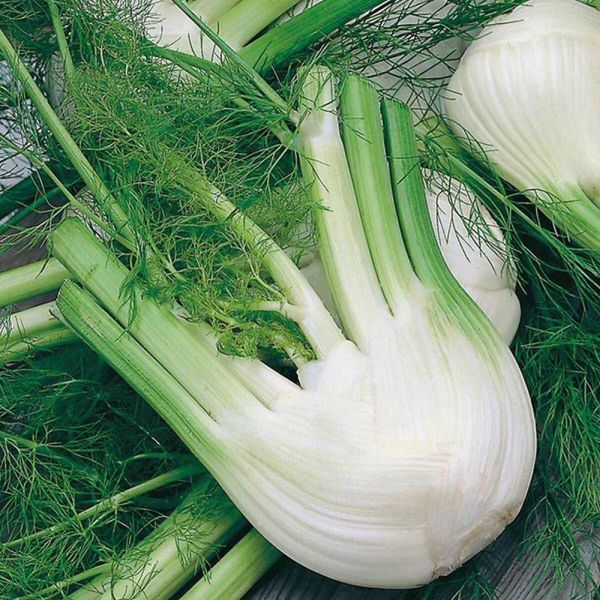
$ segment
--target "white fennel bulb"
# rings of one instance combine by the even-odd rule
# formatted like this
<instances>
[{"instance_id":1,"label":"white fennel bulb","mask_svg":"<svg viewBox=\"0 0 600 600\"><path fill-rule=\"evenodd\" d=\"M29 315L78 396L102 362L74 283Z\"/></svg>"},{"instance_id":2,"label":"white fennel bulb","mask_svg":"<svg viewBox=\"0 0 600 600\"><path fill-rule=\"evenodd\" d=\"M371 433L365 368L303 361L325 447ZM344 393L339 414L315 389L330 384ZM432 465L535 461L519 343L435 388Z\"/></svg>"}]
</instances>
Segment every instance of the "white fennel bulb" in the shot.
<instances>
[{"instance_id":1,"label":"white fennel bulb","mask_svg":"<svg viewBox=\"0 0 600 600\"><path fill-rule=\"evenodd\" d=\"M344 126L340 133L334 82L329 71L318 66L307 73L299 109L303 116L298 131L302 171L313 201L327 210L315 210L318 246L341 325L336 325L320 298L288 256L263 231L193 170L184 180L212 212L224 220L255 252L286 299L277 303L283 315L295 321L315 358L299 366L296 384L258 361L220 355L209 324L184 322L140 290L134 302L123 302L122 289L131 274L80 222L68 218L52 233L52 251L87 291L68 281L56 302L63 319L97 350L146 398L206 466L252 525L279 550L308 568L338 580L362 586L397 588L416 587L455 569L498 536L519 511L527 492L535 458L535 427L529 395L515 359L487 318L450 275L435 239L418 164L412 117L406 105L387 101L381 114L376 91L363 80L349 77L339 98Z\"/></svg>"},{"instance_id":2,"label":"white fennel bulb","mask_svg":"<svg viewBox=\"0 0 600 600\"><path fill-rule=\"evenodd\" d=\"M449 84L445 110L451 125L459 135L471 135L501 174L518 189L527 193L553 221L585 245L600 249L600 78L600 11L575 0L532 0L490 23L467 50Z\"/></svg>"}]
</instances>

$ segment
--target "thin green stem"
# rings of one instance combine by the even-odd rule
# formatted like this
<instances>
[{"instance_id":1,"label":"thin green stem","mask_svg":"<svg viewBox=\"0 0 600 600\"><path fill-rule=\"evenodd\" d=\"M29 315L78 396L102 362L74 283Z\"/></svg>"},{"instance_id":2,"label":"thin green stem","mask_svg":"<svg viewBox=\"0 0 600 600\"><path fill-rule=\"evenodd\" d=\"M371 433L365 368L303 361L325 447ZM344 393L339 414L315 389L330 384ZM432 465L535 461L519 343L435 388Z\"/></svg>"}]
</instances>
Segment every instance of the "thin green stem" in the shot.
<instances>
[{"instance_id":1,"label":"thin green stem","mask_svg":"<svg viewBox=\"0 0 600 600\"><path fill-rule=\"evenodd\" d=\"M372 334L372 322L389 313L386 301L381 291L369 250L362 223L350 171L340 133L336 110L336 99L333 77L330 71L323 67L315 67L307 75L303 90L303 107L307 113L300 127L300 136L302 144L301 163L303 174L314 204L321 207L314 212L319 239L319 251L336 305L345 331L354 342L364 349L368 348Z\"/></svg>"},{"instance_id":2,"label":"thin green stem","mask_svg":"<svg viewBox=\"0 0 600 600\"><path fill-rule=\"evenodd\" d=\"M200 74L201 71L208 71L223 75L223 67L213 62L200 57L191 55L155 45L152 49L153 54L165 58L194 78L202 81ZM268 123L269 129L279 140L282 145L287 148L292 150L296 150L296 137L283 118L280 122L274 123ZM254 110L250 103L241 97L237 97L233 99L233 103L243 110L253 112Z\"/></svg>"},{"instance_id":3,"label":"thin green stem","mask_svg":"<svg viewBox=\"0 0 600 600\"><path fill-rule=\"evenodd\" d=\"M27 542L52 535L62 530L89 519L101 517L105 513L113 511L137 497L178 482L185 481L196 475L200 474L203 470L201 466L196 463L182 466L118 493L111 497L103 500L95 505L76 514L72 519L11 541L2 544L5 549L12 548Z\"/></svg>"},{"instance_id":4,"label":"thin green stem","mask_svg":"<svg viewBox=\"0 0 600 600\"><path fill-rule=\"evenodd\" d=\"M195 585L183 596L181 600L218 600L226 598L230 600L241 600L254 584L273 567L282 556L280 552L260 535L256 530L252 530L239 542Z\"/></svg>"},{"instance_id":5,"label":"thin green stem","mask_svg":"<svg viewBox=\"0 0 600 600\"><path fill-rule=\"evenodd\" d=\"M383 3L386 0L323 0L322 2L294 17L287 22L270 30L243 48L239 49L239 54L247 63L255 68L262 74L287 64L302 51L314 44L345 24L371 9Z\"/></svg>"},{"instance_id":6,"label":"thin green stem","mask_svg":"<svg viewBox=\"0 0 600 600\"><path fill-rule=\"evenodd\" d=\"M55 188L47 193L39 196L32 202L19 210L4 222L0 226L0 236L9 231L20 223L25 218L42 206L47 204L62 194L62 190Z\"/></svg>"},{"instance_id":7,"label":"thin green stem","mask_svg":"<svg viewBox=\"0 0 600 600\"><path fill-rule=\"evenodd\" d=\"M221 37L226 40L231 47L238 49L242 47L284 13L295 5L298 0L270 0L266 2L262 0L242 0L217 20L214 27Z\"/></svg>"},{"instance_id":8,"label":"thin green stem","mask_svg":"<svg viewBox=\"0 0 600 600\"><path fill-rule=\"evenodd\" d=\"M378 96L375 88L360 77L350 77L344 84L340 98L340 105L343 141L366 235L374 265L383 291L392 311L406 303L407 292L416 280L403 240L396 212L387 159Z\"/></svg>"},{"instance_id":9,"label":"thin green stem","mask_svg":"<svg viewBox=\"0 0 600 600\"><path fill-rule=\"evenodd\" d=\"M131 285L129 298L122 293L132 276L125 266L79 221L71 218L64 221L52 234L52 252L69 270L134 337L149 352L197 399L198 403L217 419L227 407L240 413L258 406L258 402L230 371L219 361L210 343L192 334L186 324L165 307L160 305L144 294L136 284Z\"/></svg>"},{"instance_id":10,"label":"thin green stem","mask_svg":"<svg viewBox=\"0 0 600 600\"><path fill-rule=\"evenodd\" d=\"M129 229L127 216L71 136L32 77L25 65L2 30L0 30L0 55L3 55L7 62L15 79L20 83L41 117L56 139L96 199L105 209L110 219L121 235L132 241L133 236Z\"/></svg>"},{"instance_id":11,"label":"thin green stem","mask_svg":"<svg viewBox=\"0 0 600 600\"><path fill-rule=\"evenodd\" d=\"M45 191L52 183L47 177L41 169L40 169L9 188L0 192L0 219L20 208L33 202L41 195L45 193ZM72 176L67 176L69 186L76 183ZM3 145L8 141L4 136L2 140ZM21 148L16 150L21 153ZM55 164L53 168L60 166Z\"/></svg>"},{"instance_id":12,"label":"thin green stem","mask_svg":"<svg viewBox=\"0 0 600 600\"><path fill-rule=\"evenodd\" d=\"M0 273L0 308L20 302L58 289L68 275L68 271L55 259L50 258Z\"/></svg>"},{"instance_id":13,"label":"thin green stem","mask_svg":"<svg viewBox=\"0 0 600 600\"><path fill-rule=\"evenodd\" d=\"M56 325L58 326L39 332L35 337L14 342L7 346L0 347L0 367L15 362L21 361L33 353L38 352L47 351L78 342L78 337L70 330L64 326Z\"/></svg>"},{"instance_id":14,"label":"thin green stem","mask_svg":"<svg viewBox=\"0 0 600 600\"><path fill-rule=\"evenodd\" d=\"M70 78L74 72L74 66L72 58L66 38L64 29L60 15L59 9L54 0L48 0L48 6L52 24L55 32L58 47L63 60L65 75Z\"/></svg>"},{"instance_id":15,"label":"thin green stem","mask_svg":"<svg viewBox=\"0 0 600 600\"><path fill-rule=\"evenodd\" d=\"M88 465L64 453L48 444L32 440L7 431L0 430L0 440L11 443L22 448L26 448L55 461L75 469L79 472L85 471L90 477L95 479L97 475L95 470Z\"/></svg>"},{"instance_id":16,"label":"thin green stem","mask_svg":"<svg viewBox=\"0 0 600 600\"><path fill-rule=\"evenodd\" d=\"M59 189L71 205L80 212L83 216L117 241L133 252L137 250L134 244L114 230L101 219L84 203L80 202L78 198L71 193L68 188L69 183L65 184L53 171L44 159L33 153L20 148L15 144L5 139L5 144L19 152L41 171L49 180L53 184Z\"/></svg>"},{"instance_id":17,"label":"thin green stem","mask_svg":"<svg viewBox=\"0 0 600 600\"><path fill-rule=\"evenodd\" d=\"M201 71L208 71L222 77L225 75L223 66L201 56L192 55L184 52L161 46L158 44L149 44L150 51L151 55L168 60L194 77L198 79L198 74L194 69Z\"/></svg>"},{"instance_id":18,"label":"thin green stem","mask_svg":"<svg viewBox=\"0 0 600 600\"><path fill-rule=\"evenodd\" d=\"M47 596L55 596L74 584L96 577L105 573L110 569L110 564L103 564L88 569L74 576L36 592L36 598ZM31 600L32 596L30 595L18 597L17 600Z\"/></svg>"}]
</instances>

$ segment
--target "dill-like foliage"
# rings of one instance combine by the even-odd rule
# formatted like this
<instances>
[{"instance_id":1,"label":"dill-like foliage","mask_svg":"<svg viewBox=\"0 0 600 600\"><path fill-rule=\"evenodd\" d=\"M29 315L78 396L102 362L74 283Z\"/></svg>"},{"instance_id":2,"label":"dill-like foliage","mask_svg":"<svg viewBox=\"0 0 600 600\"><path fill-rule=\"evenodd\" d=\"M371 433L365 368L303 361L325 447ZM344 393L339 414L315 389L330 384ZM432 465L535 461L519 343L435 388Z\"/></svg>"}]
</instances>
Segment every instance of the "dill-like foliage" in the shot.
<instances>
[{"instance_id":1,"label":"dill-like foliage","mask_svg":"<svg viewBox=\"0 0 600 600\"><path fill-rule=\"evenodd\" d=\"M34 60L34 64L38 65L42 71L45 64L55 50L54 36L48 11L48 5L46 0L20 0L16 2L12 0L0 0L0 11L2 28L5 32L21 49L28 57Z\"/></svg>"},{"instance_id":2,"label":"dill-like foliage","mask_svg":"<svg viewBox=\"0 0 600 600\"><path fill-rule=\"evenodd\" d=\"M526 0L390 0L331 35L323 51L323 60L336 72L347 70L360 73L372 79L384 94L399 97L413 106L418 106L423 110L434 104L449 78L461 55L456 43L463 44L470 42L487 22L523 3Z\"/></svg>"},{"instance_id":3,"label":"dill-like foliage","mask_svg":"<svg viewBox=\"0 0 600 600\"><path fill-rule=\"evenodd\" d=\"M3 370L0 374L0 585L3 597L49 597L42 590L112 560L118 560L123 551L154 528L177 503L188 484L172 485L82 521L75 519L77 513L127 488L163 473L191 459L175 437L145 403L96 356L79 348L53 354L19 367ZM58 528L51 534L29 540L25 537L49 527Z\"/></svg>"},{"instance_id":4,"label":"dill-like foliage","mask_svg":"<svg viewBox=\"0 0 600 600\"><path fill-rule=\"evenodd\" d=\"M208 319L221 334L221 346L224 351L253 356L282 348L305 354L304 340L294 324L276 313L257 310L263 300L281 300L283 296L262 267L261 250L239 237L226 221L216 219L205 207L216 190L225 195L234 205L277 239L279 245L300 251L297 232L313 208L296 178L294 160L270 131L272 123L281 121L281 116L242 75L235 65L223 65L218 75L210 71L198 71L195 77L184 76L171 62L154 56L151 44L140 35L135 23L127 27L110 12L104 16L81 9L72 25L74 38L87 41L86 47L75 47L76 70L68 85L69 114L65 117L71 132L126 211L136 242L136 252L127 257L135 276L143 279L148 293L166 303L179 302L192 320Z\"/></svg>"},{"instance_id":5,"label":"dill-like foliage","mask_svg":"<svg viewBox=\"0 0 600 600\"><path fill-rule=\"evenodd\" d=\"M563 274L558 274L562 281L562 293L555 287L548 287L539 279L530 279L525 327L518 338L515 353L521 365L534 402L538 432L538 457L530 501L532 506L525 527L524 547L543 565L544 571L556 584L557 589L568 591L573 598L583 597L596 586L594 579L600 565L600 543L598 539L598 527L600 523L600 455L596 447L600 434L600 412L597 401L600 390L600 316L597 303L591 305L583 300Z\"/></svg>"}]
</instances>

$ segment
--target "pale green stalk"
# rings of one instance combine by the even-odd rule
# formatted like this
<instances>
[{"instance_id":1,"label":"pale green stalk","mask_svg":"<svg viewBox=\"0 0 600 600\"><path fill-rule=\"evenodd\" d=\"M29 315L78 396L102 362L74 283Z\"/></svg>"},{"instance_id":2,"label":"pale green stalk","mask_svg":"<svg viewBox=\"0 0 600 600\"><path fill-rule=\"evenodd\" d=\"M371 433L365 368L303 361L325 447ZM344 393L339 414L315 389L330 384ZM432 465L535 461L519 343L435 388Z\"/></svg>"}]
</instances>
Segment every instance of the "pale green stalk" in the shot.
<instances>
[{"instance_id":1,"label":"pale green stalk","mask_svg":"<svg viewBox=\"0 0 600 600\"><path fill-rule=\"evenodd\" d=\"M305 180L310 184L310 195L315 204L324 207L314 213L320 241L320 253L335 302L345 331L353 341L364 348L368 347L372 323L387 311L387 304L379 285L361 220L355 192L338 125L333 75L325 68L317 66L308 73L303 89L302 107L307 113L299 129L302 148L300 159Z\"/></svg>"},{"instance_id":2,"label":"pale green stalk","mask_svg":"<svg viewBox=\"0 0 600 600\"><path fill-rule=\"evenodd\" d=\"M55 256L61 260L77 278L128 331L196 398L199 405L205 406L209 413L218 420L226 407L241 411L257 404L256 400L218 360L212 347L191 333L188 326L165 307L136 291L130 299L123 295L123 288L129 277L129 272L100 241L94 238L84 225L76 219L67 219L52 233L52 248Z\"/></svg>"},{"instance_id":3,"label":"pale green stalk","mask_svg":"<svg viewBox=\"0 0 600 600\"><path fill-rule=\"evenodd\" d=\"M217 462L221 454L222 434L218 425L179 382L120 325L101 308L90 294L82 290L74 283L67 281L62 287L56 303L61 317L80 338L107 361L157 412L171 427L176 434L194 453L201 462L211 456ZM169 341L159 326L155 335L160 340ZM203 363L198 360L196 366L201 369Z\"/></svg>"},{"instance_id":4,"label":"pale green stalk","mask_svg":"<svg viewBox=\"0 0 600 600\"><path fill-rule=\"evenodd\" d=\"M8 322L0 333L0 339L5 345L17 340L32 338L41 332L60 326L60 323L51 313L54 303L50 302L44 304L29 308L10 315Z\"/></svg>"},{"instance_id":5,"label":"pale green stalk","mask_svg":"<svg viewBox=\"0 0 600 600\"><path fill-rule=\"evenodd\" d=\"M404 238L415 272L421 281L432 286L444 286L449 280L456 283L446 266L437 243L427 208L425 186L420 170L420 161L414 131L412 112L407 105L394 101L383 100L382 111L385 127L387 147L391 170L397 211L400 218Z\"/></svg>"},{"instance_id":6,"label":"pale green stalk","mask_svg":"<svg viewBox=\"0 0 600 600\"><path fill-rule=\"evenodd\" d=\"M55 259L51 258L28 264L8 271L0 273L0 308L23 301L58 289L68 275L68 271Z\"/></svg>"},{"instance_id":7,"label":"pale green stalk","mask_svg":"<svg viewBox=\"0 0 600 600\"><path fill-rule=\"evenodd\" d=\"M20 360L34 352L50 349L78 341L77 336L50 314L54 303L47 303L15 313L9 317L0 330L0 366Z\"/></svg>"},{"instance_id":8,"label":"pale green stalk","mask_svg":"<svg viewBox=\"0 0 600 600\"><path fill-rule=\"evenodd\" d=\"M121 560L110 565L110 572L102 575L87 584L70 596L71 600L112 600L116 598L130 598L138 591L140 599L151 600L170 599L193 577L204 569L205 564L216 556L222 547L231 541L246 524L245 519L222 491L218 491L217 517L205 517L193 507L195 491L188 495L179 508L142 541L129 551Z\"/></svg>"},{"instance_id":9,"label":"pale green stalk","mask_svg":"<svg viewBox=\"0 0 600 600\"><path fill-rule=\"evenodd\" d=\"M463 325L465 333L469 330L477 337L482 349L488 349L485 340L488 336L498 337L496 329L490 326L489 320L456 280L446 264L436 239L427 205L425 187L421 173L416 134L412 113L408 106L395 100L383 100L382 107L386 143L397 212L401 225L403 238L415 273L421 282L430 289L442 294L449 309L453 312L457 322ZM488 348L493 348L494 344L490 343Z\"/></svg>"},{"instance_id":10,"label":"pale green stalk","mask_svg":"<svg viewBox=\"0 0 600 600\"><path fill-rule=\"evenodd\" d=\"M197 15L201 15L202 17L209 26L213 27L215 22L238 4L241 0L197 0L194 2L190 3L191 8Z\"/></svg>"},{"instance_id":11,"label":"pale green stalk","mask_svg":"<svg viewBox=\"0 0 600 600\"><path fill-rule=\"evenodd\" d=\"M343 86L340 101L343 142L370 251L380 284L392 312L406 304L406 292L416 281L398 223L386 154L385 142L382 128L378 96L376 90L360 77L350 77Z\"/></svg>"},{"instance_id":12,"label":"pale green stalk","mask_svg":"<svg viewBox=\"0 0 600 600\"><path fill-rule=\"evenodd\" d=\"M66 77L71 77L74 72L74 66L71 54L69 49L61 19L59 9L54 0L48 0L48 7L58 46L64 65L64 69Z\"/></svg>"},{"instance_id":13,"label":"pale green stalk","mask_svg":"<svg viewBox=\"0 0 600 600\"><path fill-rule=\"evenodd\" d=\"M345 338L318 296L299 269L285 252L259 227L242 213L217 189L213 187L198 197L209 211L223 222L227 221L230 226L260 257L273 278L286 294L288 302L297 306L303 316L296 320L319 358L324 356ZM191 189L200 190L208 184L192 171L186 184Z\"/></svg>"},{"instance_id":14,"label":"pale green stalk","mask_svg":"<svg viewBox=\"0 0 600 600\"><path fill-rule=\"evenodd\" d=\"M281 557L281 553L260 535L256 530L252 530L239 542L195 585L188 592L182 596L181 600L241 600L256 582L270 570Z\"/></svg>"},{"instance_id":15,"label":"pale green stalk","mask_svg":"<svg viewBox=\"0 0 600 600\"><path fill-rule=\"evenodd\" d=\"M52 598L56 597L59 592L64 598L64 593L66 589L75 584L100 575L107 572L110 568L110 564L102 564L83 571L74 576L60 582L56 583L36 592L36 599L48 597ZM18 600L32 600L32 596L29 594L26 596L21 596L16 599Z\"/></svg>"},{"instance_id":16,"label":"pale green stalk","mask_svg":"<svg viewBox=\"0 0 600 600\"><path fill-rule=\"evenodd\" d=\"M222 38L226 39L235 50L242 47L275 20L296 4L298 0L252 0L243 0L216 21L214 28Z\"/></svg>"},{"instance_id":17,"label":"pale green stalk","mask_svg":"<svg viewBox=\"0 0 600 600\"><path fill-rule=\"evenodd\" d=\"M68 344L79 342L79 338L74 333L64 326L58 326L55 328L46 330L39 333L33 338L18 341L0 349L0 366L19 361L24 359L28 356L35 352L40 352L62 347Z\"/></svg>"}]
</instances>

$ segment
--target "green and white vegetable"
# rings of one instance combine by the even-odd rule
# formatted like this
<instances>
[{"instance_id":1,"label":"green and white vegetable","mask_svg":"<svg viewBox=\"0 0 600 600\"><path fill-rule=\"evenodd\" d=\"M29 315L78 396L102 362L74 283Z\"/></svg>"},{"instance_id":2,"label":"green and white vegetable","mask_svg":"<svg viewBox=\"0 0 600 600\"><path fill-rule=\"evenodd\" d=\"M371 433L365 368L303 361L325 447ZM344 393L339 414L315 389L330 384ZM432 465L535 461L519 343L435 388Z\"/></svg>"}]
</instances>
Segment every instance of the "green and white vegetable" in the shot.
<instances>
[{"instance_id":1,"label":"green and white vegetable","mask_svg":"<svg viewBox=\"0 0 600 600\"><path fill-rule=\"evenodd\" d=\"M311 568L342 581L376 587L414 587L453 570L495 538L518 513L527 491L535 455L535 431L529 397L514 358L492 325L451 275L436 242L420 170L411 112L405 105L387 100L381 110L375 90L359 78L349 77L338 99L331 74L319 66L302 75L294 110L255 76L246 88L270 118L282 110L294 137L317 228L318 247L340 324L277 242L278 230L261 229L248 213L228 199L202 168L201 154L183 148L189 139L175 89L187 94L190 90L153 69L143 55L140 66L131 59L121 80L116 59L100 106L86 106L85 84L105 85L103 65L85 65L73 82L72 135L59 123L5 37L0 37L3 53L12 60L15 75L94 196L97 223L115 242L96 238L82 222L68 218L52 233L52 251L74 278L63 285L54 313L113 366L147 400L213 474L258 531L283 552ZM213 282L214 300L205 317L185 296L186 286L199 287L190 272L211 266L182 254L191 228L194 243L227 249L225 274L243 275L246 288L237 304ZM247 313L271 311L279 320L262 317L258 353L224 354L219 320L228 321L235 336L248 325ZM285 351L297 367L298 384L267 366L260 351L267 347ZM151 203L158 199L175 226L172 237L167 225L154 228ZM162 294L160 277L171 278L179 287ZM158 101L146 84L159 80L164 89ZM216 241L198 234L200 218ZM72 136L84 138L93 133L80 148ZM148 271L130 272L124 262ZM92 123L102 141L97 148ZM129 204L141 190L142 202ZM93 165L102 164L102 180Z\"/></svg>"},{"instance_id":2,"label":"green and white vegetable","mask_svg":"<svg viewBox=\"0 0 600 600\"><path fill-rule=\"evenodd\" d=\"M438 242L443 255L453 275L491 320L507 344L511 344L519 325L521 312L519 300L515 292L516 277L514 260L509 254L502 232L489 213L477 200L474 194L451 178L436 174L433 182L430 175L427 194L431 217ZM369 67L365 74L369 80L395 97L409 103L413 110L429 110L436 91L435 87L416 96L403 79L385 66L385 60ZM418 71L441 81L447 80L452 72L451 66L456 63L463 52L466 43L457 37L440 43L425 57L416 55L414 61ZM328 308L334 308L320 259L316 259L303 268L303 272L318 292ZM432 1L424 4L416 14L406 17L403 21L422 22L433 15L440 17L450 12L450 6L446 2ZM318 4L322 0L304 0L296 5L278 21L286 22L292 17Z\"/></svg>"},{"instance_id":3,"label":"green and white vegetable","mask_svg":"<svg viewBox=\"0 0 600 600\"><path fill-rule=\"evenodd\" d=\"M205 324L191 327L151 300L138 295L133 323L131 309L118 298L128 272L77 222L66 220L53 235L53 252L107 310L110 316L73 283L64 285L58 300L61 317L143 394L207 466L251 523L281 551L312 569L342 581L374 587L414 587L453 570L495 538L516 515L524 499L531 476L535 449L535 435L529 396L512 355L489 322L449 274L434 238L420 174L416 168L411 112L397 102L384 104L388 150L392 158L390 179L375 91L359 79L349 80L340 99L345 121L352 117L353 125L340 137L332 78L322 67L309 73L301 109L307 113L299 129L305 175L314 198L330 210L316 212L320 252L342 324L342 334L310 285L282 251L248 219L235 216L223 195L213 195L212 211L223 216L247 242L269 246L263 263L288 298L280 309L297 322L317 357L298 368L299 386L255 360L222 357L215 349L212 331ZM400 225L395 218L394 200L399 210Z\"/></svg>"},{"instance_id":4,"label":"green and white vegetable","mask_svg":"<svg viewBox=\"0 0 600 600\"><path fill-rule=\"evenodd\" d=\"M519 326L521 311L520 303L516 293L516 278L514 262L501 230L489 213L470 190L451 178L436 174L430 183L427 196L430 216L442 254L451 272L464 289L489 318L507 344L511 343Z\"/></svg>"},{"instance_id":5,"label":"green and white vegetable","mask_svg":"<svg viewBox=\"0 0 600 600\"><path fill-rule=\"evenodd\" d=\"M188 4L191 10L233 47L237 51L297 2L295 0L274 0L264 3L253 0L197 0ZM172 49L213 59L215 50L211 42L204 37L196 25L186 17L172 0L154 0L148 15L148 31L150 38L155 42Z\"/></svg>"},{"instance_id":6,"label":"green and white vegetable","mask_svg":"<svg viewBox=\"0 0 600 600\"><path fill-rule=\"evenodd\" d=\"M598 168L600 161L600 84L597 74L600 67L600 12L576 0L532 0L490 23L469 47L449 84L445 111L455 132L464 138L466 130L502 176L519 190L525 192L555 224L585 247L600 249L600 179Z\"/></svg>"},{"instance_id":7,"label":"green and white vegetable","mask_svg":"<svg viewBox=\"0 0 600 600\"><path fill-rule=\"evenodd\" d=\"M485 207L480 204L472 192L451 178L437 173L427 184L427 198L429 213L439 247L448 267L461 286L485 313L507 344L511 344L520 323L521 307L516 292L516 280L514 263L501 231ZM331 312L335 314L335 305L320 258L317 256L302 268L302 272Z\"/></svg>"}]
</instances>

